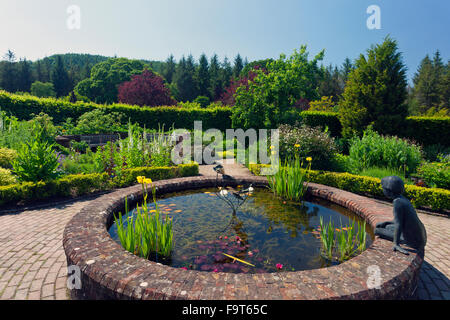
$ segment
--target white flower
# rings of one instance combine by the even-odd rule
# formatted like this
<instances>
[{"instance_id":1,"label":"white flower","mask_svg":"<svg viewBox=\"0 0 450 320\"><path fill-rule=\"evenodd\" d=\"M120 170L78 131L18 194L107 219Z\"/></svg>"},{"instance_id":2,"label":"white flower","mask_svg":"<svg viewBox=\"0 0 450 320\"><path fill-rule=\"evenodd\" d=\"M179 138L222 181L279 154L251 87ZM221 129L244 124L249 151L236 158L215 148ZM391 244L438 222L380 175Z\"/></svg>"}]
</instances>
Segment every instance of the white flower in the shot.
<instances>
[{"instance_id":1,"label":"white flower","mask_svg":"<svg viewBox=\"0 0 450 320\"><path fill-rule=\"evenodd\" d=\"M221 190L220 193L220 195L224 196L228 195L228 191L226 190Z\"/></svg>"},{"instance_id":2,"label":"white flower","mask_svg":"<svg viewBox=\"0 0 450 320\"><path fill-rule=\"evenodd\" d=\"M254 188L252 187L251 186L248 190L250 194L251 193L254 192Z\"/></svg>"}]
</instances>

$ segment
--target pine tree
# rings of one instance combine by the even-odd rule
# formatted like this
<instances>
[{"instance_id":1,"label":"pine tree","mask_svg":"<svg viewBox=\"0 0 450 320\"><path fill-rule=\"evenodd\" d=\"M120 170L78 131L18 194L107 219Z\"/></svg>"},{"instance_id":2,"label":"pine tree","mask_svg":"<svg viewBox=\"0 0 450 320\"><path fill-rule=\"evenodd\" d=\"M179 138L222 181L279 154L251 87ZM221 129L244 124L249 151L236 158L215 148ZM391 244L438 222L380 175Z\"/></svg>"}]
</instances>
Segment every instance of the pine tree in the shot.
<instances>
[{"instance_id":1,"label":"pine tree","mask_svg":"<svg viewBox=\"0 0 450 320\"><path fill-rule=\"evenodd\" d=\"M349 137L353 134L362 134L368 125L372 125L375 130L383 134L398 134L398 130L403 126L407 113L406 99L407 95L406 69L401 54L398 50L397 42L387 36L382 44L371 47L367 53L367 57L361 54L356 63L356 68L350 73L340 106L340 118L343 128L344 137Z\"/></svg>"},{"instance_id":2,"label":"pine tree","mask_svg":"<svg viewBox=\"0 0 450 320\"><path fill-rule=\"evenodd\" d=\"M25 92L29 92L30 90L31 85L33 81L32 76L30 63L25 59L19 62L18 67L18 71L17 80L18 84L17 89L19 91Z\"/></svg>"},{"instance_id":3,"label":"pine tree","mask_svg":"<svg viewBox=\"0 0 450 320\"><path fill-rule=\"evenodd\" d=\"M166 63L163 69L162 75L163 75L166 80L169 84L173 82L173 80L176 70L176 62L173 55L170 55L166 61Z\"/></svg>"},{"instance_id":4,"label":"pine tree","mask_svg":"<svg viewBox=\"0 0 450 320\"><path fill-rule=\"evenodd\" d=\"M346 84L347 83L348 77L350 73L354 68L354 67L350 59L347 57L344 62L341 69L341 77L343 84L344 89Z\"/></svg>"},{"instance_id":5,"label":"pine tree","mask_svg":"<svg viewBox=\"0 0 450 320\"><path fill-rule=\"evenodd\" d=\"M429 108L436 107L439 103L439 78L436 72L433 61L427 55L421 62L419 67L413 79L414 87L414 96L417 100L419 105L419 113L425 113Z\"/></svg>"},{"instance_id":6,"label":"pine tree","mask_svg":"<svg viewBox=\"0 0 450 320\"><path fill-rule=\"evenodd\" d=\"M180 62L177 67L174 82L175 80L176 86L177 100L185 102L188 101L193 101L197 96L197 84L195 80L195 64L192 55L189 55L187 59L183 56Z\"/></svg>"},{"instance_id":7,"label":"pine tree","mask_svg":"<svg viewBox=\"0 0 450 320\"><path fill-rule=\"evenodd\" d=\"M210 87L209 68L208 60L205 54L202 54L199 60L199 65L197 69L196 75L196 79L198 86L198 93L201 97L202 96L210 97L210 93L209 88Z\"/></svg>"},{"instance_id":8,"label":"pine tree","mask_svg":"<svg viewBox=\"0 0 450 320\"><path fill-rule=\"evenodd\" d=\"M4 58L6 61L2 63L2 67L1 74L2 75L1 80L0 86L5 90L9 92L15 92L16 90L16 75L15 77L17 65L16 64L16 58L15 54L12 50L8 50L4 56Z\"/></svg>"},{"instance_id":9,"label":"pine tree","mask_svg":"<svg viewBox=\"0 0 450 320\"><path fill-rule=\"evenodd\" d=\"M56 63L56 65L51 75L51 79L54 86L57 97L61 97L66 95L70 92L71 88L71 84L69 76L64 66L61 56L57 56Z\"/></svg>"},{"instance_id":10,"label":"pine tree","mask_svg":"<svg viewBox=\"0 0 450 320\"><path fill-rule=\"evenodd\" d=\"M42 67L41 61L39 59L36 63L36 80L40 82L42 82L43 78Z\"/></svg>"},{"instance_id":11,"label":"pine tree","mask_svg":"<svg viewBox=\"0 0 450 320\"><path fill-rule=\"evenodd\" d=\"M233 70L231 65L227 57L225 57L223 63L222 62L221 82L225 88L229 86L230 85L230 81L233 75Z\"/></svg>"},{"instance_id":12,"label":"pine tree","mask_svg":"<svg viewBox=\"0 0 450 320\"><path fill-rule=\"evenodd\" d=\"M233 72L233 77L237 79L238 78L239 78L241 72L244 67L242 57L238 54L235 59L234 63Z\"/></svg>"},{"instance_id":13,"label":"pine tree","mask_svg":"<svg viewBox=\"0 0 450 320\"><path fill-rule=\"evenodd\" d=\"M215 101L220 98L223 88L221 77L221 70L218 57L217 54L214 54L210 62L210 87L209 89L212 100Z\"/></svg>"}]
</instances>

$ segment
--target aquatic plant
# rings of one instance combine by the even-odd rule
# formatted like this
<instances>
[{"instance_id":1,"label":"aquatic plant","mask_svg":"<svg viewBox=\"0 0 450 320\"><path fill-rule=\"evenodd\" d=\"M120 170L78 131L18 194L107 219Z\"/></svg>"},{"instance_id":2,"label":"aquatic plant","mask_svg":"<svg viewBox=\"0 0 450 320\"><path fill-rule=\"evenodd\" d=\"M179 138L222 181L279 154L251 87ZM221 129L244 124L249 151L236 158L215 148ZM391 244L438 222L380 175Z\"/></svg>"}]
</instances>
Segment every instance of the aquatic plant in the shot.
<instances>
[{"instance_id":1,"label":"aquatic plant","mask_svg":"<svg viewBox=\"0 0 450 320\"><path fill-rule=\"evenodd\" d=\"M285 161L285 165L279 168L279 170L273 175L268 177L269 187L274 193L283 198L288 200L297 201L302 200L307 189L307 180L308 172L311 168L312 158L308 157L307 160L308 164L305 171L303 168L303 163L298 156L292 161Z\"/></svg>"},{"instance_id":2,"label":"aquatic plant","mask_svg":"<svg viewBox=\"0 0 450 320\"><path fill-rule=\"evenodd\" d=\"M141 257L148 259L152 254L156 254L156 260L159 255L166 258L170 257L173 247L173 223L172 219L168 217L164 218L161 217L156 200L156 193L151 180L144 177L138 177L138 182L141 183L144 193L144 200L142 206L137 205L136 214L130 217L126 226L124 222L121 213L119 213L119 218L114 217L117 225L117 231L119 239L123 247L128 251ZM156 210L149 210L147 202L149 184L151 187ZM127 199L125 199L125 209L127 213L128 209Z\"/></svg>"},{"instance_id":3,"label":"aquatic plant","mask_svg":"<svg viewBox=\"0 0 450 320\"><path fill-rule=\"evenodd\" d=\"M323 252L328 259L332 260L333 255L334 241L335 236L334 235L335 229L334 225L330 220L327 226L324 225L323 217L321 215L320 220L320 237L322 244L322 248Z\"/></svg>"}]
</instances>

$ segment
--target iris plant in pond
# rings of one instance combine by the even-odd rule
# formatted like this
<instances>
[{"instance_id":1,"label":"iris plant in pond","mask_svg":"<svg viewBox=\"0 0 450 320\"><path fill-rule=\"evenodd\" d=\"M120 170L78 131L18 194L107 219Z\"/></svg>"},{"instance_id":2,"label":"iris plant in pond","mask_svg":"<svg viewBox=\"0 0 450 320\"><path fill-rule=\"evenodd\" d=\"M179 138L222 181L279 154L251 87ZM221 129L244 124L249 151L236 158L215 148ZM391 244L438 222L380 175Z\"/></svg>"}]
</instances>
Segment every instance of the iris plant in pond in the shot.
<instances>
[{"instance_id":1,"label":"iris plant in pond","mask_svg":"<svg viewBox=\"0 0 450 320\"><path fill-rule=\"evenodd\" d=\"M137 180L142 186L144 195L144 199L141 208L138 204L136 211L136 215L129 216L125 223L120 212L118 218L114 216L117 227L118 236L123 247L128 251L141 257L148 259L154 256L158 261L158 256L163 259L169 259L173 249L173 223L170 217L162 218L159 212L158 206L156 202L156 191L152 183L152 180L144 177L138 177ZM147 203L148 191L149 185L152 190L153 198L155 205L155 210L149 210ZM125 212L128 212L128 206L127 199L125 199Z\"/></svg>"},{"instance_id":2,"label":"iris plant in pond","mask_svg":"<svg viewBox=\"0 0 450 320\"><path fill-rule=\"evenodd\" d=\"M287 200L296 201L302 200L307 189L307 180L308 172L311 168L312 158L310 157L306 158L307 165L303 169L304 163L297 155L293 160L286 160L284 166L279 166L279 170L272 176L268 176L269 187L277 195ZM299 149L301 145L295 145L295 148ZM272 150L272 156L276 156L275 152ZM279 163L275 161L274 163Z\"/></svg>"},{"instance_id":3,"label":"iris plant in pond","mask_svg":"<svg viewBox=\"0 0 450 320\"><path fill-rule=\"evenodd\" d=\"M320 217L319 233L322 246L322 255L330 261L336 260L341 263L350 259L366 249L367 232L366 229L366 222L358 222L358 232L355 231L355 221L353 220L351 225L344 227L341 222L340 228L336 228L334 224L330 220L328 224L324 224L323 217Z\"/></svg>"}]
</instances>

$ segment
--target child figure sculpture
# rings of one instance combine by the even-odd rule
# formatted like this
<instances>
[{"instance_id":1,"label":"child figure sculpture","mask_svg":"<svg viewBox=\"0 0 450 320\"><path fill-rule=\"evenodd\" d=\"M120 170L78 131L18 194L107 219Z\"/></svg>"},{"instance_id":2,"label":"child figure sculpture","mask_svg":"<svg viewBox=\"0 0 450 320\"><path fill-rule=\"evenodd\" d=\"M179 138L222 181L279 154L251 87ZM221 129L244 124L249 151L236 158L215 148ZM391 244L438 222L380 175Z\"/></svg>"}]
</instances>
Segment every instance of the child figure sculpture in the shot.
<instances>
[{"instance_id":1,"label":"child figure sculpture","mask_svg":"<svg viewBox=\"0 0 450 320\"><path fill-rule=\"evenodd\" d=\"M410 201L401 194L404 192L404 183L402 179L396 176L390 176L382 179L381 183L385 196L393 200L394 210L394 221L383 222L376 225L375 234L384 239L394 242L393 250L408 255L408 251L404 249L400 246L400 242L404 243L420 252L424 252L424 248L426 244L427 238L425 227L419 219L415 210Z\"/></svg>"}]
</instances>

